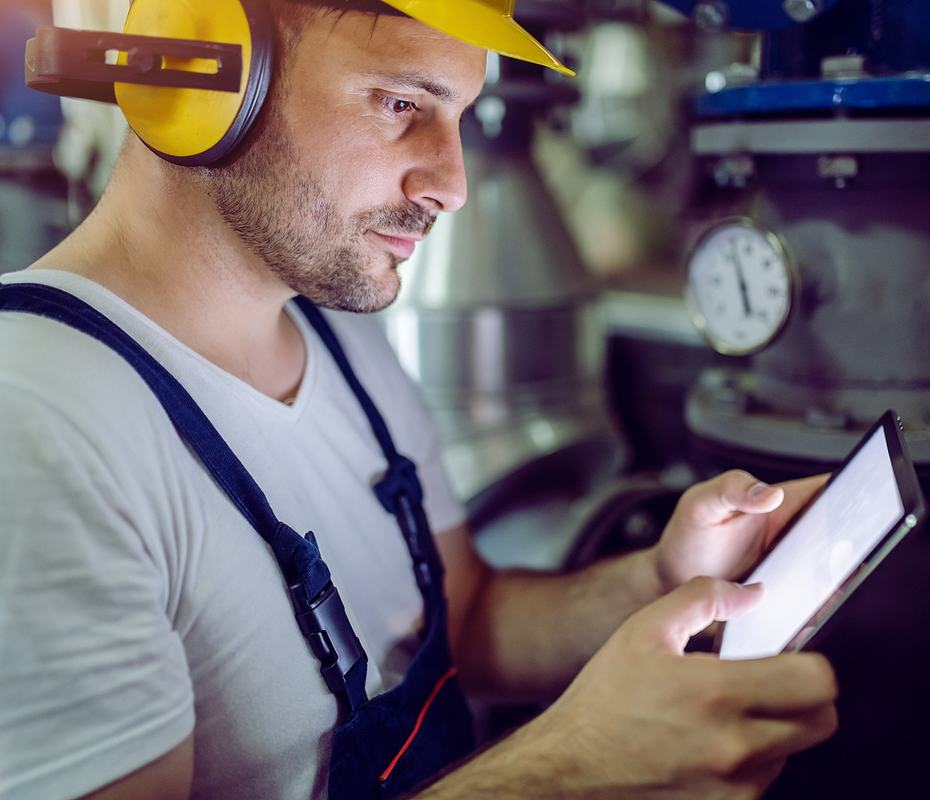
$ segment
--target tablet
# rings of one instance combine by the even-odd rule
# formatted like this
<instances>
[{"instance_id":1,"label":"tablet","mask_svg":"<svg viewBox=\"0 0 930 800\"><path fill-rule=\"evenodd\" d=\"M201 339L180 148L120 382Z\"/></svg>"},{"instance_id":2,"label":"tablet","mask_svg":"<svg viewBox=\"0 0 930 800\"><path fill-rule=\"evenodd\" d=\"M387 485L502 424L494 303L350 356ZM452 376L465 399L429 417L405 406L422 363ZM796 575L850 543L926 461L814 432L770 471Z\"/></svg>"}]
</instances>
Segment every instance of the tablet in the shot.
<instances>
[{"instance_id":1,"label":"tablet","mask_svg":"<svg viewBox=\"0 0 930 800\"><path fill-rule=\"evenodd\" d=\"M876 422L826 484L784 530L779 539L745 583L764 583L764 597L750 612L721 626L716 648L723 659L760 658L803 648L841 605L906 535L922 523L926 514L923 496L901 432L899 417L889 410Z\"/></svg>"}]
</instances>

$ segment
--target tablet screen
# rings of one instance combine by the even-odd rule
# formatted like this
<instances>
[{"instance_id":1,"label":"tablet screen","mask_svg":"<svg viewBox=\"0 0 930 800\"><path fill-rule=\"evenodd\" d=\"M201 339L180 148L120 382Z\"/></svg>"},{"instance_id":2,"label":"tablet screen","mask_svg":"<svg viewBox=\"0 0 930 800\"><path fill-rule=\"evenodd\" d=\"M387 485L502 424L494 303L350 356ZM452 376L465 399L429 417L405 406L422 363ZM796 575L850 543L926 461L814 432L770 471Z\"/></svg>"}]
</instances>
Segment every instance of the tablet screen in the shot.
<instances>
[{"instance_id":1,"label":"tablet screen","mask_svg":"<svg viewBox=\"0 0 930 800\"><path fill-rule=\"evenodd\" d=\"M724 626L720 650L721 658L739 659L764 657L779 654L901 520L904 510L883 428L879 427L853 458L795 523L745 583L764 583L764 598L746 615L728 622Z\"/></svg>"}]
</instances>

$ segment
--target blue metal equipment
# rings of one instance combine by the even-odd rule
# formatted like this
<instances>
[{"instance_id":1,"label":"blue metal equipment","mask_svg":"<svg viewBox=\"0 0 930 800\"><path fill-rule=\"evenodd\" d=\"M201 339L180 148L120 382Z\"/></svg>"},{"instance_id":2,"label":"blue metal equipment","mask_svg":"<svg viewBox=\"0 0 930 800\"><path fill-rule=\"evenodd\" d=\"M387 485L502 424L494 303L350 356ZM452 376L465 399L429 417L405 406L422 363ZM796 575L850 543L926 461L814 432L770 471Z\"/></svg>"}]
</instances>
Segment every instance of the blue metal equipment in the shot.
<instances>
[{"instance_id":1,"label":"blue metal equipment","mask_svg":"<svg viewBox=\"0 0 930 800\"><path fill-rule=\"evenodd\" d=\"M768 116L791 113L815 114L895 112L930 108L930 16L921 0L826 0L820 4L810 0L799 3L788 1L746 2L730 0L729 26L764 31L758 84L731 88L698 98L696 110L700 117ZM851 56L861 59L863 75L831 78L822 74L825 58ZM808 5L822 9L802 25L785 9ZM685 11L712 8L714 4L672 0L668 4Z\"/></svg>"},{"instance_id":2,"label":"blue metal equipment","mask_svg":"<svg viewBox=\"0 0 930 800\"><path fill-rule=\"evenodd\" d=\"M799 20L787 10L789 4L779 0L689 0L662 0L665 4L674 8L689 16L693 16L699 21L717 19L716 27L726 27L739 30L753 30L776 31L796 26ZM817 0L808 6L808 13L817 14L838 4L842 0Z\"/></svg>"}]
</instances>

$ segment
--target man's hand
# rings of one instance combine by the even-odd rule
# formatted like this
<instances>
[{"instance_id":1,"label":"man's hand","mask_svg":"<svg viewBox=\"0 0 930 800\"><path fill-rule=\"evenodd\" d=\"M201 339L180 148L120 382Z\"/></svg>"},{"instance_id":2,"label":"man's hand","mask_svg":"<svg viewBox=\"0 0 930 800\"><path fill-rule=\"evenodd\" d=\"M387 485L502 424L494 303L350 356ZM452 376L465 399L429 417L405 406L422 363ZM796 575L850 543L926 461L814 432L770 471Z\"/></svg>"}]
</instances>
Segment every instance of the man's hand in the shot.
<instances>
[{"instance_id":1,"label":"man's hand","mask_svg":"<svg viewBox=\"0 0 930 800\"><path fill-rule=\"evenodd\" d=\"M470 688L497 696L547 698L564 689L593 655L628 617L698 574L731 580L743 578L794 514L826 480L822 477L788 483L778 487L756 486L759 481L744 472L730 472L689 489L679 503L661 541L655 547L603 561L570 575L543 575L517 571L495 572L482 564L465 528L439 535L438 542L446 566L453 640L463 679Z\"/></svg>"},{"instance_id":2,"label":"man's hand","mask_svg":"<svg viewBox=\"0 0 930 800\"><path fill-rule=\"evenodd\" d=\"M707 655L681 655L689 638L712 623L742 614L757 602L763 590L700 577L632 616L590 661L558 702L517 735L531 752L539 745L536 761L560 790L552 796L757 798L777 774L788 755L825 740L836 730L835 679L827 661L815 654L791 654L753 661L722 661Z\"/></svg>"},{"instance_id":3,"label":"man's hand","mask_svg":"<svg viewBox=\"0 0 930 800\"><path fill-rule=\"evenodd\" d=\"M666 590L670 590L699 575L704 575L731 580L742 578L756 563L788 521L826 481L827 475L771 486L760 482L746 471L730 471L710 480L691 487L682 497L658 545L654 548L655 566L660 583Z\"/></svg>"}]
</instances>

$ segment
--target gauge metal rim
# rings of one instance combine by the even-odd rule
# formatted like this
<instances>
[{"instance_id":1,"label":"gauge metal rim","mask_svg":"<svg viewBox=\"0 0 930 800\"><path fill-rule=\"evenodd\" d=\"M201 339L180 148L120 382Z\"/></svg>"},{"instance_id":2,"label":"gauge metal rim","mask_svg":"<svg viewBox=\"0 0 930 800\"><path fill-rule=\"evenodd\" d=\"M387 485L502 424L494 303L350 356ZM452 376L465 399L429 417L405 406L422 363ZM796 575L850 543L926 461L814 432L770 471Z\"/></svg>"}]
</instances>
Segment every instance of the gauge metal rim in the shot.
<instances>
[{"instance_id":1,"label":"gauge metal rim","mask_svg":"<svg viewBox=\"0 0 930 800\"><path fill-rule=\"evenodd\" d=\"M749 217L741 216L733 216L719 220L708 227L700 235L689 250L685 261L687 286L686 301L693 324L715 351L725 356L738 357L754 355L769 347L783 332L792 315L796 302L795 294L798 283L798 270L796 264L783 240L775 233ZM768 338L759 344L748 348L738 348L723 342L711 332L707 320L694 296L691 280L691 268L695 257L707 240L721 229L727 227L740 227L753 230L761 235L769 244L785 266L788 283L788 305L784 316Z\"/></svg>"}]
</instances>

